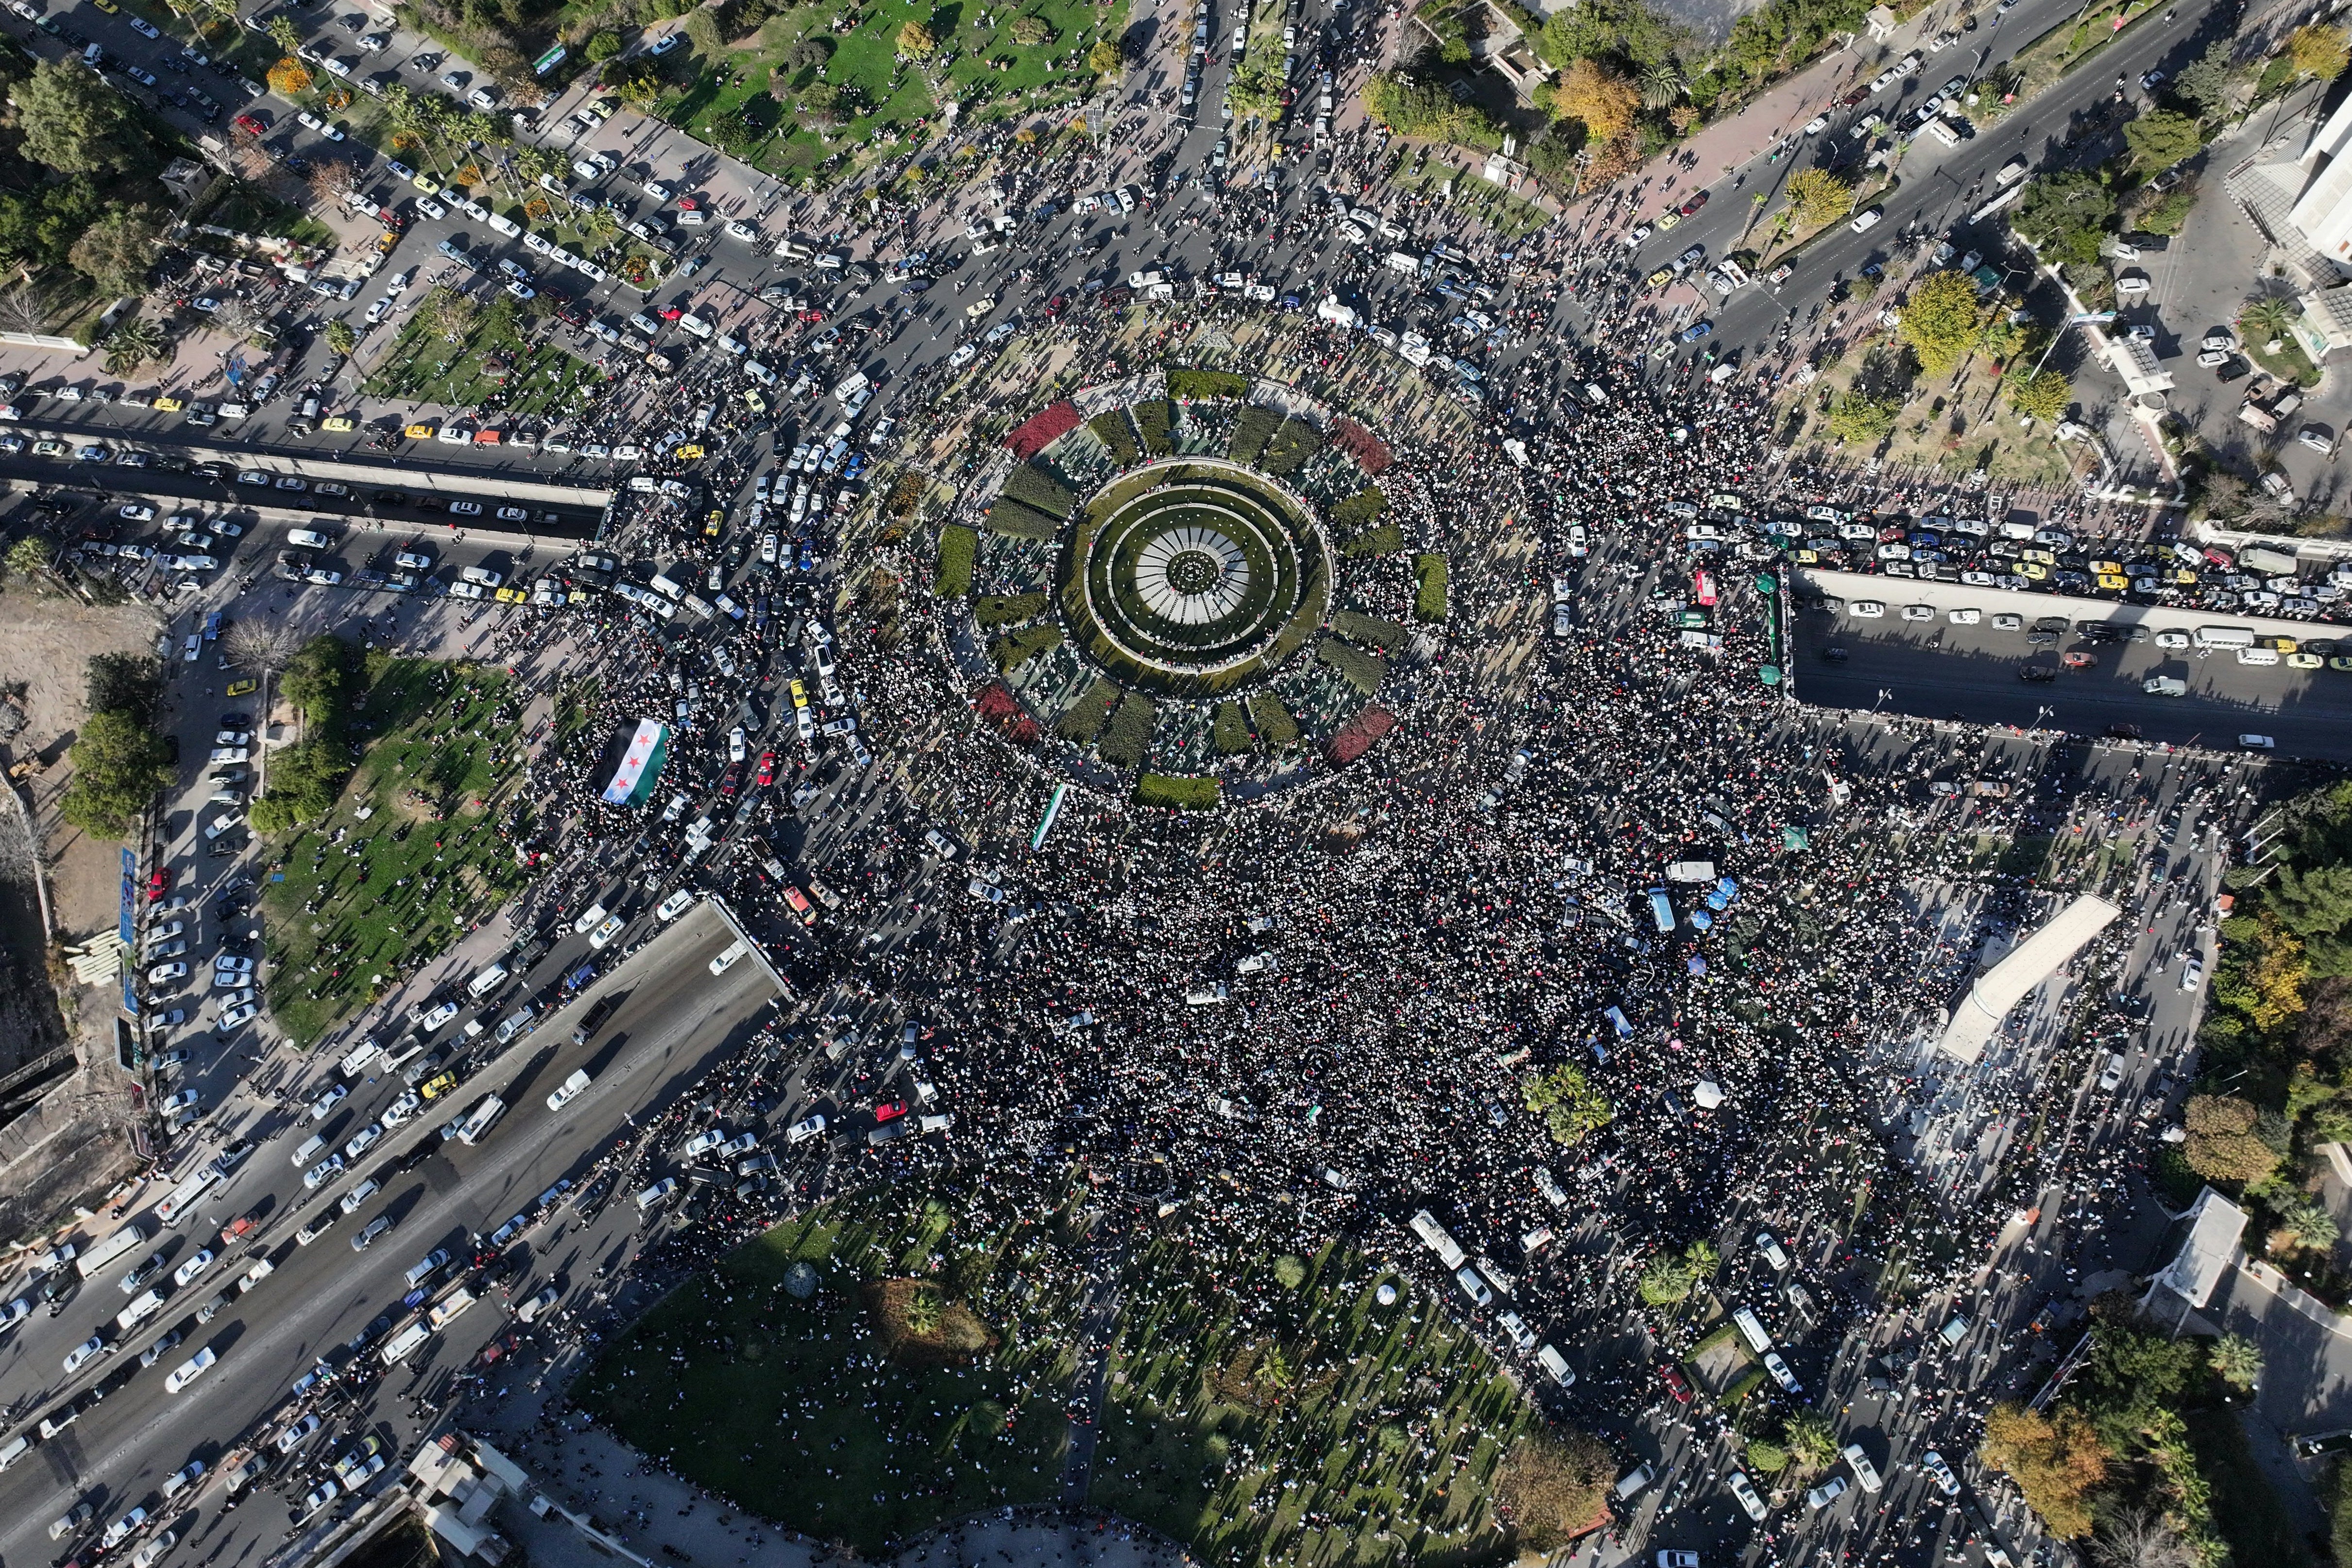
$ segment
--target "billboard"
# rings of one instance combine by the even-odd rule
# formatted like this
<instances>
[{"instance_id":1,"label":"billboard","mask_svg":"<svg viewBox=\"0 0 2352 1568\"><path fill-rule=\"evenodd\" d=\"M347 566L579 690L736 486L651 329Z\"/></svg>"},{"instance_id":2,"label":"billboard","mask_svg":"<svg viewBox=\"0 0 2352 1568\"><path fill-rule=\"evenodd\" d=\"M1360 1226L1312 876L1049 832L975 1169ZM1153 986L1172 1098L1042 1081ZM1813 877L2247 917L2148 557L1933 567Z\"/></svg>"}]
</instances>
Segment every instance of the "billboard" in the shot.
<instances>
[{"instance_id":1,"label":"billboard","mask_svg":"<svg viewBox=\"0 0 2352 1568\"><path fill-rule=\"evenodd\" d=\"M655 720L641 720L626 745L616 772L601 796L606 804L634 807L643 805L654 789L666 757L668 728Z\"/></svg>"}]
</instances>

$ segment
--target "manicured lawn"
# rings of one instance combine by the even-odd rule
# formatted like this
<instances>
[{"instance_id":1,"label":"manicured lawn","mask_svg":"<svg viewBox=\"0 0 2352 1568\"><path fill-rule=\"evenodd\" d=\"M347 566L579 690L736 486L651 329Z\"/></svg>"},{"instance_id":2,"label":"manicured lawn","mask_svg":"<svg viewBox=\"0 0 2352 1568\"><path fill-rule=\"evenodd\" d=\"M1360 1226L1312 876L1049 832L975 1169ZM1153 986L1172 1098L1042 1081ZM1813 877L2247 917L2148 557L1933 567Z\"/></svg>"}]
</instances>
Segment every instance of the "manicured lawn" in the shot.
<instances>
[{"instance_id":1,"label":"manicured lawn","mask_svg":"<svg viewBox=\"0 0 2352 1568\"><path fill-rule=\"evenodd\" d=\"M292 1038L308 1046L363 1006L393 979L447 947L521 887L527 878L515 855L527 826L507 816L499 792L520 778L517 726L504 709L506 677L485 668L369 655L366 701L354 721L380 732L328 819L275 844L263 895L270 958L268 1000L272 1018Z\"/></svg>"},{"instance_id":2,"label":"manicured lawn","mask_svg":"<svg viewBox=\"0 0 2352 1568\"><path fill-rule=\"evenodd\" d=\"M588 402L603 374L549 342L527 337L514 300L499 294L485 308L461 343L447 342L428 307L421 307L402 330L390 351L376 362L365 389L370 396L456 407L471 407L553 417Z\"/></svg>"},{"instance_id":3,"label":"manicured lawn","mask_svg":"<svg viewBox=\"0 0 2352 1568\"><path fill-rule=\"evenodd\" d=\"M1056 1493L1067 1426L1063 1400L1072 1368L1069 1305L1045 1237L963 1217L968 1196L888 1189L840 1201L768 1232L677 1291L614 1342L575 1384L572 1397L636 1447L664 1458L681 1475L781 1525L877 1555L915 1531L984 1508L1040 1502ZM972 1360L883 1349L869 1293L879 1279L924 1275L942 1258L983 1259L943 1273L969 1291L976 1318L999 1338L994 1349ZM820 1282L813 1297L796 1300L785 1288L786 1271L798 1260L814 1266Z\"/></svg>"}]
</instances>

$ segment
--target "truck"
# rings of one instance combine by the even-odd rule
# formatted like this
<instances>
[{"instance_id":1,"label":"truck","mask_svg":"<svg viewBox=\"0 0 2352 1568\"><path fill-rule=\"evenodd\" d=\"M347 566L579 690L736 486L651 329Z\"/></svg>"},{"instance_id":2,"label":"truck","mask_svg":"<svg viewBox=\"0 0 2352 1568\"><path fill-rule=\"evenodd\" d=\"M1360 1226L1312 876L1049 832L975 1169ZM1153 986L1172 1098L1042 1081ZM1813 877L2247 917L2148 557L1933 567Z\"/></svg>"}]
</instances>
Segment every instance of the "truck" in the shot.
<instances>
[{"instance_id":1,"label":"truck","mask_svg":"<svg viewBox=\"0 0 2352 1568\"><path fill-rule=\"evenodd\" d=\"M389 1367L401 1363L430 1339L432 1331L422 1320L413 1320L394 1332L377 1352L383 1364Z\"/></svg>"},{"instance_id":2,"label":"truck","mask_svg":"<svg viewBox=\"0 0 2352 1568\"><path fill-rule=\"evenodd\" d=\"M124 1226L105 1239L93 1243L74 1259L76 1270L85 1279L92 1278L109 1266L146 1243L152 1234L142 1226L134 1222Z\"/></svg>"},{"instance_id":3,"label":"truck","mask_svg":"<svg viewBox=\"0 0 2352 1568\"><path fill-rule=\"evenodd\" d=\"M216 1163L207 1163L205 1166L178 1184L159 1203L155 1214L156 1222L166 1227L175 1226L207 1189L221 1179L222 1173Z\"/></svg>"},{"instance_id":4,"label":"truck","mask_svg":"<svg viewBox=\"0 0 2352 1568\"><path fill-rule=\"evenodd\" d=\"M442 1329L477 1301L478 1298L465 1287L460 1286L432 1305L427 1313L426 1320L431 1329L436 1331Z\"/></svg>"},{"instance_id":5,"label":"truck","mask_svg":"<svg viewBox=\"0 0 2352 1568\"><path fill-rule=\"evenodd\" d=\"M1409 1223L1415 1235L1436 1255L1449 1270L1460 1270L1467 1261L1467 1255L1429 1211L1423 1209L1413 1215Z\"/></svg>"},{"instance_id":6,"label":"truck","mask_svg":"<svg viewBox=\"0 0 2352 1568\"><path fill-rule=\"evenodd\" d=\"M2029 161L2021 153L2003 163L1995 174L1996 184L2004 186L2012 185L2024 179L2030 169Z\"/></svg>"}]
</instances>

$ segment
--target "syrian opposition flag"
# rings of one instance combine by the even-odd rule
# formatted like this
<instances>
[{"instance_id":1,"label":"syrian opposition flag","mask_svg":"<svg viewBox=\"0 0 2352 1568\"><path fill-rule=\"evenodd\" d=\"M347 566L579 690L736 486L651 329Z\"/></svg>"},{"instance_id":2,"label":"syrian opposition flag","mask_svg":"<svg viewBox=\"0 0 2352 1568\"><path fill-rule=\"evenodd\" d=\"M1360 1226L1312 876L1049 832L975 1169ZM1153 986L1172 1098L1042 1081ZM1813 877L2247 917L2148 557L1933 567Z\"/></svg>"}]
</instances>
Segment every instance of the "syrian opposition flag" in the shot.
<instances>
[{"instance_id":1,"label":"syrian opposition flag","mask_svg":"<svg viewBox=\"0 0 2352 1568\"><path fill-rule=\"evenodd\" d=\"M656 720L640 721L614 777L601 796L606 804L633 807L642 805L653 791L666 756L668 728Z\"/></svg>"}]
</instances>

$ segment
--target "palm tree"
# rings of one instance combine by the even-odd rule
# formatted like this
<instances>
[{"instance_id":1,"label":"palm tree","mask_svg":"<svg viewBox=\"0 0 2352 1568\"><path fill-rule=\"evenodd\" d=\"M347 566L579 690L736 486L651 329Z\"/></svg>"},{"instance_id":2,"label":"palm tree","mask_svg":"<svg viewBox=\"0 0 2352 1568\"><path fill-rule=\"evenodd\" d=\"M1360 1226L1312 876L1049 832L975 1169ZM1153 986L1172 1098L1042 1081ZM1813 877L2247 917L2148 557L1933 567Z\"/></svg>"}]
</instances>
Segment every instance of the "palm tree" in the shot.
<instances>
[{"instance_id":1,"label":"palm tree","mask_svg":"<svg viewBox=\"0 0 2352 1568\"><path fill-rule=\"evenodd\" d=\"M2251 1339L2236 1334L2222 1334L2209 1349L2209 1359L2214 1373L2225 1383L2246 1393L2252 1393L2257 1385L2263 1371L2264 1358L2261 1348Z\"/></svg>"},{"instance_id":2,"label":"palm tree","mask_svg":"<svg viewBox=\"0 0 2352 1568\"><path fill-rule=\"evenodd\" d=\"M1687 84L1675 64L1670 61L1653 66L1642 74L1640 89L1645 106L1654 110L1666 108L1684 95Z\"/></svg>"},{"instance_id":3,"label":"palm tree","mask_svg":"<svg viewBox=\"0 0 2352 1568\"><path fill-rule=\"evenodd\" d=\"M919 1337L930 1335L939 1329L943 1316L944 1303L937 1288L926 1285L918 1287L910 1295L904 1310L904 1322L909 1332Z\"/></svg>"},{"instance_id":4,"label":"palm tree","mask_svg":"<svg viewBox=\"0 0 2352 1568\"><path fill-rule=\"evenodd\" d=\"M41 535L31 534L21 539L7 551L5 560L9 569L27 578L46 578L50 574L56 556L50 540Z\"/></svg>"},{"instance_id":5,"label":"palm tree","mask_svg":"<svg viewBox=\"0 0 2352 1568\"><path fill-rule=\"evenodd\" d=\"M510 133L494 116L479 111L469 111L457 121L453 129L469 143L490 147L513 141Z\"/></svg>"},{"instance_id":6,"label":"palm tree","mask_svg":"<svg viewBox=\"0 0 2352 1568\"><path fill-rule=\"evenodd\" d=\"M1719 1251L1709 1242L1702 1239L1691 1243L1685 1249L1684 1256L1691 1269L1695 1281L1702 1283L1711 1279L1719 1268L1721 1260Z\"/></svg>"},{"instance_id":7,"label":"palm tree","mask_svg":"<svg viewBox=\"0 0 2352 1568\"><path fill-rule=\"evenodd\" d=\"M167 345L163 325L155 319L142 315L135 315L117 326L103 344L107 353L106 365L109 374L127 375L147 361L162 357Z\"/></svg>"},{"instance_id":8,"label":"palm tree","mask_svg":"<svg viewBox=\"0 0 2352 1568\"><path fill-rule=\"evenodd\" d=\"M608 207L601 206L577 216L577 223L592 238L600 242L610 237L620 230L621 223L616 214Z\"/></svg>"},{"instance_id":9,"label":"palm tree","mask_svg":"<svg viewBox=\"0 0 2352 1568\"><path fill-rule=\"evenodd\" d=\"M1817 1473L1828 1468L1836 1462L1840 1451L1834 1432L1823 1417L1812 1411L1803 1411L1790 1416L1787 1422L1783 1442L1793 1464L1806 1473Z\"/></svg>"},{"instance_id":10,"label":"palm tree","mask_svg":"<svg viewBox=\"0 0 2352 1568\"><path fill-rule=\"evenodd\" d=\"M330 320L326 327L324 335L331 351L340 356L348 358L358 344L356 333L348 322L340 319Z\"/></svg>"},{"instance_id":11,"label":"palm tree","mask_svg":"<svg viewBox=\"0 0 2352 1568\"><path fill-rule=\"evenodd\" d=\"M301 34L289 16L281 13L270 18L266 29L267 35L278 46L284 58L296 58L302 40Z\"/></svg>"},{"instance_id":12,"label":"palm tree","mask_svg":"<svg viewBox=\"0 0 2352 1568\"><path fill-rule=\"evenodd\" d=\"M2249 303L2241 312L2238 322L2250 341L2258 336L2265 341L2277 339L2284 335L2293 319L2293 314L2286 301L2275 297L2263 297Z\"/></svg>"},{"instance_id":13,"label":"palm tree","mask_svg":"<svg viewBox=\"0 0 2352 1568\"><path fill-rule=\"evenodd\" d=\"M1638 1282L1639 1294L1645 1303L1654 1306L1671 1305L1687 1300L1696 1284L1689 1265L1680 1258L1662 1254L1644 1269Z\"/></svg>"}]
</instances>

